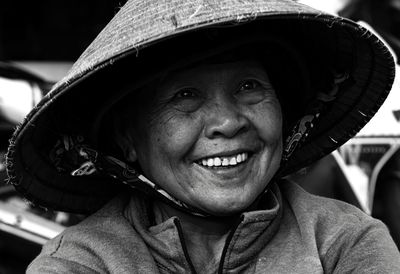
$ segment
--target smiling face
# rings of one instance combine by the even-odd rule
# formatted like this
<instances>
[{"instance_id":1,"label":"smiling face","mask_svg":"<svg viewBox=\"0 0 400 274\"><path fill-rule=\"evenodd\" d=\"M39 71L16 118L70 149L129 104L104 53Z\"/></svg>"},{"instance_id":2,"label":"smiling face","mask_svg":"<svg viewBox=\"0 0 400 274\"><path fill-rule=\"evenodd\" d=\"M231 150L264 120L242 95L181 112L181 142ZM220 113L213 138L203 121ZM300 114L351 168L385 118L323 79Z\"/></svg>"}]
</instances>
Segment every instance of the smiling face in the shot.
<instances>
[{"instance_id":1,"label":"smiling face","mask_svg":"<svg viewBox=\"0 0 400 274\"><path fill-rule=\"evenodd\" d=\"M221 64L203 65L172 73L157 87L156 91L145 96L140 105L130 112L131 126L124 141L127 158L131 161L138 161L145 176L157 184L177 199L215 215L229 215L245 210L264 189L279 167L282 149L282 118L280 104L264 68L259 63L251 61L240 61Z\"/></svg>"}]
</instances>

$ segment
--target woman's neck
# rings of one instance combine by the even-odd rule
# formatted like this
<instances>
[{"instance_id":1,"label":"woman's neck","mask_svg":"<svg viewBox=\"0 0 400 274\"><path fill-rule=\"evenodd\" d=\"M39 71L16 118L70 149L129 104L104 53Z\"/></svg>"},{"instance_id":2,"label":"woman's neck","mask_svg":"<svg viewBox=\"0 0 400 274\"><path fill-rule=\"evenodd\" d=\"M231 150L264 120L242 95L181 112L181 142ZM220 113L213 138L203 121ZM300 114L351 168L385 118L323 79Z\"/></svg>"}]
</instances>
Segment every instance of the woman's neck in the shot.
<instances>
[{"instance_id":1,"label":"woman's neck","mask_svg":"<svg viewBox=\"0 0 400 274\"><path fill-rule=\"evenodd\" d=\"M189 214L171 207L159 201L155 201L153 207L154 211L155 221L158 224L174 216L179 218L182 228L184 239L184 243L186 246L191 260L196 269L200 272L205 273L218 268L219 263L226 240L228 234L239 217L240 216L226 217L213 217L209 218L199 217Z\"/></svg>"}]
</instances>

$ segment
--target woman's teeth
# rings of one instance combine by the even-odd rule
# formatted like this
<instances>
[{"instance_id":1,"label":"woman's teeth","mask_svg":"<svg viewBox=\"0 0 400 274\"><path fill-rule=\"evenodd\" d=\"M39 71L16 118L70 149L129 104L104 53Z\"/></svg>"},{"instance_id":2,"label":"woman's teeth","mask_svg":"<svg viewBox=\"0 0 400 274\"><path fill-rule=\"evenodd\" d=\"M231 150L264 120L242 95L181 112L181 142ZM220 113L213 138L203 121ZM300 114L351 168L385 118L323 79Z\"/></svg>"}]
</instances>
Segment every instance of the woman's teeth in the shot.
<instances>
[{"instance_id":1,"label":"woman's teeth","mask_svg":"<svg viewBox=\"0 0 400 274\"><path fill-rule=\"evenodd\" d=\"M198 163L202 165L202 166L211 167L217 167L224 166L222 167L230 166L234 166L247 160L248 158L248 153L240 153L235 156L223 157L219 157L207 158L203 159Z\"/></svg>"}]
</instances>

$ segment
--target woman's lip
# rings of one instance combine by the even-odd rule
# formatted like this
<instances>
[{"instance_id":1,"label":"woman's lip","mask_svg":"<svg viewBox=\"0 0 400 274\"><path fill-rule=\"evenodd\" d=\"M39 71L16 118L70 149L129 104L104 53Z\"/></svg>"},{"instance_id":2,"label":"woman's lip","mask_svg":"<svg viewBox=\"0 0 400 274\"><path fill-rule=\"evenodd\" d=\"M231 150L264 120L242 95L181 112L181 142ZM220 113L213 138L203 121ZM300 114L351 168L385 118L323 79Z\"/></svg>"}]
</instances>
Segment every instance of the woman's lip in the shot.
<instances>
[{"instance_id":1,"label":"woman's lip","mask_svg":"<svg viewBox=\"0 0 400 274\"><path fill-rule=\"evenodd\" d=\"M228 157L232 157L238 155L238 154L247 153L250 155L254 153L255 150L251 149L235 149L233 150L226 150L219 152L217 152L210 154L205 155L200 157L196 157L196 159L192 161L195 162L197 162L202 160L204 159L213 158L220 157L218 158Z\"/></svg>"},{"instance_id":2,"label":"woman's lip","mask_svg":"<svg viewBox=\"0 0 400 274\"><path fill-rule=\"evenodd\" d=\"M208 167L213 167L217 168L218 167L222 167L235 166L240 164L246 162L249 156L249 153L245 152L247 153L241 153L236 155L225 157L221 157L205 158L200 161L196 162L197 163L203 166Z\"/></svg>"},{"instance_id":3,"label":"woman's lip","mask_svg":"<svg viewBox=\"0 0 400 274\"><path fill-rule=\"evenodd\" d=\"M228 179L229 180L241 178L243 177L243 174L247 174L248 171L249 173L250 168L253 164L255 154L252 154L246 161L236 165L230 166L225 166L209 167L196 163L194 163L195 166L204 172L202 176L209 176L211 175L210 179L214 180L217 178L224 180L224 181Z\"/></svg>"}]
</instances>

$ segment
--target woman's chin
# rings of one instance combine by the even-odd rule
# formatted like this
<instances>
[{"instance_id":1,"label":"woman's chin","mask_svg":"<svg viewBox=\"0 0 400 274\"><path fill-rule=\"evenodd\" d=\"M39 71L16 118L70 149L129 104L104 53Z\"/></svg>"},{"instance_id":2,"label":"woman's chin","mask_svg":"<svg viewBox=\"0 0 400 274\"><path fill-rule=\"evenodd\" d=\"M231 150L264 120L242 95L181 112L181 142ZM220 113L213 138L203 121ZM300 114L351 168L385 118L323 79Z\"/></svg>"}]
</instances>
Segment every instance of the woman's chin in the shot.
<instances>
[{"instance_id":1,"label":"woman's chin","mask_svg":"<svg viewBox=\"0 0 400 274\"><path fill-rule=\"evenodd\" d=\"M207 199L206 201L202 201L196 206L204 211L214 216L230 216L239 214L247 210L251 206L252 202L255 198L253 199L245 199L242 197L238 198L223 198Z\"/></svg>"}]
</instances>

